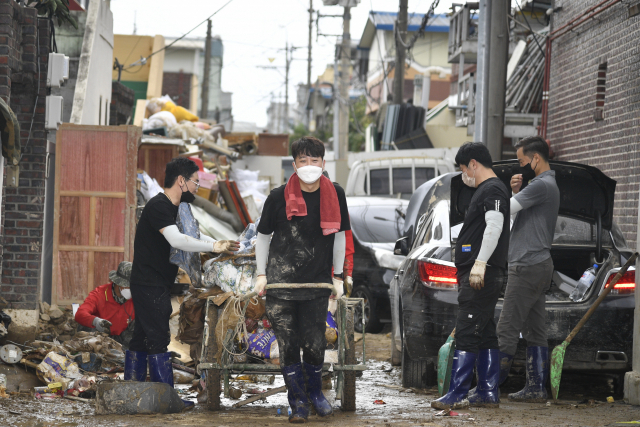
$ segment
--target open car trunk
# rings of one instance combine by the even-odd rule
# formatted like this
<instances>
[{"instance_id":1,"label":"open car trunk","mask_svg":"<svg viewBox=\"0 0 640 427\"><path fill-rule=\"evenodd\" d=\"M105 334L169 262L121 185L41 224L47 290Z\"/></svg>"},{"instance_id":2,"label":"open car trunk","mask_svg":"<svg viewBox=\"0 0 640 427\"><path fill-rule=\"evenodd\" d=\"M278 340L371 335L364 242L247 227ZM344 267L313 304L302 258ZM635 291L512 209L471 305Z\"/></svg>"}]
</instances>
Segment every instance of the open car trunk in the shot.
<instances>
[{"instance_id":1,"label":"open car trunk","mask_svg":"<svg viewBox=\"0 0 640 427\"><path fill-rule=\"evenodd\" d=\"M593 248L557 247L551 249L551 254L554 266L554 272L550 288L546 293L546 302L574 302L568 297L577 284L585 270L593 265L595 261L595 253ZM609 268L605 267L599 267L596 272L596 279L591 287L585 296L585 298L589 296L592 291L600 281L601 275L606 274ZM610 262L611 256L611 251L603 247L603 257L605 261L604 266Z\"/></svg>"}]
</instances>

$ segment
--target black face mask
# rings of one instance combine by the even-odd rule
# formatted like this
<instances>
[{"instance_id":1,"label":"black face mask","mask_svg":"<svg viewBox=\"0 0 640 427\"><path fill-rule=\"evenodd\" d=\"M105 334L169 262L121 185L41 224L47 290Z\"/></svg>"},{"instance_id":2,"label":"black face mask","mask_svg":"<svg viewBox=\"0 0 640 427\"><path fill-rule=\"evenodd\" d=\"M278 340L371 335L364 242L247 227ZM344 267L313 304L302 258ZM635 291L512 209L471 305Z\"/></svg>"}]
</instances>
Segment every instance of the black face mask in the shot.
<instances>
[{"instance_id":1,"label":"black face mask","mask_svg":"<svg viewBox=\"0 0 640 427\"><path fill-rule=\"evenodd\" d=\"M185 180L185 184L187 187L187 191L183 191L181 195L180 202L183 203L193 203L195 200L195 195L190 192L187 184Z\"/></svg>"},{"instance_id":2,"label":"black face mask","mask_svg":"<svg viewBox=\"0 0 640 427\"><path fill-rule=\"evenodd\" d=\"M180 200L181 203L193 203L195 200L195 195L191 193L191 192L187 190L188 191L182 192Z\"/></svg>"},{"instance_id":3,"label":"black face mask","mask_svg":"<svg viewBox=\"0 0 640 427\"><path fill-rule=\"evenodd\" d=\"M536 177L535 171L533 170L531 166L531 162L519 168L522 175L523 181L523 183L526 182L528 183L531 180Z\"/></svg>"}]
</instances>

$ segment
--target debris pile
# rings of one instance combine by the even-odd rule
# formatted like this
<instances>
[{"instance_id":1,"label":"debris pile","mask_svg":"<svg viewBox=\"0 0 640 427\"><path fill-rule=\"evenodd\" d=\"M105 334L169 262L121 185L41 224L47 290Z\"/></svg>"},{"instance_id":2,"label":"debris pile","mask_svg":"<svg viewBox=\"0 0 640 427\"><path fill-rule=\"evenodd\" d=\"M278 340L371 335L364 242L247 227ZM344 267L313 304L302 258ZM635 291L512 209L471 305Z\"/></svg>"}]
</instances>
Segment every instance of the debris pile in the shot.
<instances>
[{"instance_id":1,"label":"debris pile","mask_svg":"<svg viewBox=\"0 0 640 427\"><path fill-rule=\"evenodd\" d=\"M78 325L75 321L73 312L71 308L61 308L54 304L50 306L47 302L43 302L39 304L40 308L40 315L38 323L37 336L41 341L52 341L56 339L60 341L67 341L75 334Z\"/></svg>"}]
</instances>

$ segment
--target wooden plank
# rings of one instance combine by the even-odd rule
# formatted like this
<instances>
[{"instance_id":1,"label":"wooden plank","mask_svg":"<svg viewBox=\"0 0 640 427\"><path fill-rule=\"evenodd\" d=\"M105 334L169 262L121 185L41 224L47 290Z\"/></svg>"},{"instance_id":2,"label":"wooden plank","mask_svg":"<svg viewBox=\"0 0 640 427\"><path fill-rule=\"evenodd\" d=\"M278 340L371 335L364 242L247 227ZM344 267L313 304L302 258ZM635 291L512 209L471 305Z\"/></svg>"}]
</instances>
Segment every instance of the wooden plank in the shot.
<instances>
[{"instance_id":1,"label":"wooden plank","mask_svg":"<svg viewBox=\"0 0 640 427\"><path fill-rule=\"evenodd\" d=\"M60 197L59 194L57 198L60 203L58 210L59 214L55 217L58 221L58 236L57 241L62 245L90 245L89 227L90 219L90 199L78 197Z\"/></svg>"},{"instance_id":2,"label":"wooden plank","mask_svg":"<svg viewBox=\"0 0 640 427\"><path fill-rule=\"evenodd\" d=\"M59 265L57 277L56 301L62 299L80 301L84 300L87 294L87 285L88 279L87 272L88 252L67 252L61 249L57 254L56 260Z\"/></svg>"},{"instance_id":3,"label":"wooden plank","mask_svg":"<svg viewBox=\"0 0 640 427\"><path fill-rule=\"evenodd\" d=\"M127 192L111 192L89 191L66 191L62 190L59 192L62 197L66 196L71 197L92 197L113 198L125 198Z\"/></svg>"},{"instance_id":4,"label":"wooden plank","mask_svg":"<svg viewBox=\"0 0 640 427\"><path fill-rule=\"evenodd\" d=\"M112 246L125 247L125 199L103 198L95 198L96 202L96 206L93 213L93 217L95 224L95 239L92 246Z\"/></svg>"},{"instance_id":5,"label":"wooden plank","mask_svg":"<svg viewBox=\"0 0 640 427\"><path fill-rule=\"evenodd\" d=\"M86 252L90 251L101 252L124 252L126 248L115 246L100 246L78 245L63 245L59 244L57 248L61 251L74 252L79 251Z\"/></svg>"},{"instance_id":6,"label":"wooden plank","mask_svg":"<svg viewBox=\"0 0 640 427\"><path fill-rule=\"evenodd\" d=\"M95 252L94 257L93 269L94 271L94 288L101 285L109 282L109 279L108 275L110 271L117 270L118 264L124 260L124 252Z\"/></svg>"},{"instance_id":7,"label":"wooden plank","mask_svg":"<svg viewBox=\"0 0 640 427\"><path fill-rule=\"evenodd\" d=\"M95 252L91 251L87 253L87 264L86 268L87 274L87 285L86 294L88 295L89 292L95 288L94 272L94 268Z\"/></svg>"}]
</instances>

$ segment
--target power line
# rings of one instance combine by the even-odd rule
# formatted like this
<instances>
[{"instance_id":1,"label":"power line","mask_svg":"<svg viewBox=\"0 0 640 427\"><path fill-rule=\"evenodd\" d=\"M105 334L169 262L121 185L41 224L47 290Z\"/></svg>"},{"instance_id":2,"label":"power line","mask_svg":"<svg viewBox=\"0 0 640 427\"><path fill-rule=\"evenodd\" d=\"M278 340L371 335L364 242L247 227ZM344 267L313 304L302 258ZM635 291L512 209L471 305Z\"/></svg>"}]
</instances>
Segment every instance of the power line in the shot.
<instances>
[{"instance_id":1,"label":"power line","mask_svg":"<svg viewBox=\"0 0 640 427\"><path fill-rule=\"evenodd\" d=\"M145 58L142 58L129 66L128 68L135 66L137 62L146 62L150 58L156 54L161 52L167 49L177 42L185 37L210 19L232 2L234 0L229 0L222 6L212 14L190 30L178 38L168 45L152 53Z\"/></svg>"}]
</instances>

